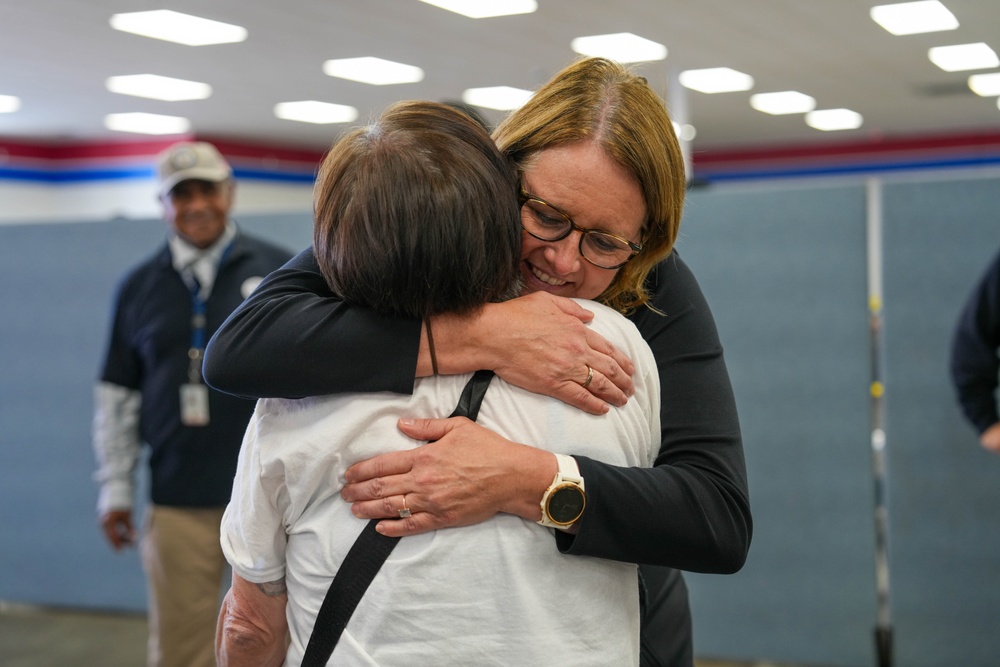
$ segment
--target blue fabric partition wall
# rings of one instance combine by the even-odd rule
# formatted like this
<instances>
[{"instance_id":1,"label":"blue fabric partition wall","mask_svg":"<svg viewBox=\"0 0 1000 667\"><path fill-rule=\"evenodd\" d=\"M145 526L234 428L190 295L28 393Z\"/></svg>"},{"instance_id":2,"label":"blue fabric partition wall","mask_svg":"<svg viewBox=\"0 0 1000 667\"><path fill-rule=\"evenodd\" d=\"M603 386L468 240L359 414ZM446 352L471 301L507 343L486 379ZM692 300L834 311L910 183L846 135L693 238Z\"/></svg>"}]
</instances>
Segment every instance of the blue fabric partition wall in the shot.
<instances>
[{"instance_id":1,"label":"blue fabric partition wall","mask_svg":"<svg viewBox=\"0 0 1000 667\"><path fill-rule=\"evenodd\" d=\"M754 541L745 569L733 576L689 575L697 656L843 667L874 665L875 590L870 381L871 377L866 255L866 191L863 183L798 181L691 191L678 250L694 270L713 309L725 348L743 425L755 523ZM1000 614L1000 538L996 509L1000 500L1000 457L982 451L956 405L946 370L950 335L960 306L1000 243L1000 177L961 178L884 183L884 336L889 495L891 606L897 664L916 667L996 665L1000 640L993 627ZM91 391L101 356L115 282L125 269L153 251L164 240L163 222L109 222L0 226L0 601L102 609L143 610L145 602L144 580L135 553L113 554L97 531L90 436ZM297 250L311 243L308 215L241 219L242 227Z\"/></svg>"},{"instance_id":2,"label":"blue fabric partition wall","mask_svg":"<svg viewBox=\"0 0 1000 667\"><path fill-rule=\"evenodd\" d=\"M700 655L755 658L802 664L870 665L869 635L874 622L872 561L873 545L868 439L868 396L869 370L866 307L864 189L840 188L728 192L696 191L690 196L679 249L699 278L717 320L737 398L745 444L755 527L751 551L745 569L733 577L689 576L697 651Z\"/></svg>"},{"instance_id":3,"label":"blue fabric partition wall","mask_svg":"<svg viewBox=\"0 0 1000 667\"><path fill-rule=\"evenodd\" d=\"M0 494L0 600L17 603L127 610L145 610L145 584L135 549L116 555L103 539L95 519L96 485L91 478L96 466L90 442L92 390L103 355L115 285L124 271L155 251L166 238L162 220L0 226ZM311 244L312 223L307 215L240 219L241 228L297 251ZM135 518L141 518L141 504Z\"/></svg>"},{"instance_id":4,"label":"blue fabric partition wall","mask_svg":"<svg viewBox=\"0 0 1000 667\"><path fill-rule=\"evenodd\" d=\"M742 418L755 521L754 541L746 567L735 576L689 575L697 655L851 667L875 664L874 497L870 442L870 349L866 283L865 186L805 187L799 184L740 191L696 191L691 194L679 249L703 283L721 332ZM988 179L884 184L884 351L889 493L891 607L896 664L917 667L996 664L1000 641L990 627L1000 612L1000 533L995 526L1000 493L1000 459L979 449L974 432L961 418L946 371L952 327L967 293L1000 244L1000 180Z\"/></svg>"},{"instance_id":5,"label":"blue fabric partition wall","mask_svg":"<svg viewBox=\"0 0 1000 667\"><path fill-rule=\"evenodd\" d=\"M954 323L971 289L1000 247L1000 179L986 179L939 183L907 183L884 188L885 209L887 420L890 452L891 552L898 665L1000 665L1000 637L995 628L1000 615L1000 456L982 450L972 427L962 417L949 381L948 358Z\"/></svg>"}]
</instances>

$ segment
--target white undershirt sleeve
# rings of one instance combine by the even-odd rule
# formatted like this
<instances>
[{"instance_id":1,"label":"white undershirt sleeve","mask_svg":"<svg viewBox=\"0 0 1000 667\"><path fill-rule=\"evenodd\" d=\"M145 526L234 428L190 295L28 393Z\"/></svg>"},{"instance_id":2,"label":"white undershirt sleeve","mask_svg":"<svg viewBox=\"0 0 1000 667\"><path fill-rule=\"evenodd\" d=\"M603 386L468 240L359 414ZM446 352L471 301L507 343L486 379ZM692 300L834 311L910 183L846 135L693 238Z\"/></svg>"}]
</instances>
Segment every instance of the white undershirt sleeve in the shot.
<instances>
[{"instance_id":1,"label":"white undershirt sleeve","mask_svg":"<svg viewBox=\"0 0 1000 667\"><path fill-rule=\"evenodd\" d=\"M134 484L134 472L138 463L141 445L139 434L139 412L141 404L141 393L137 390L101 381L94 388L94 416L92 428L93 445L98 465L94 478L100 485L100 489L97 507L99 514L114 509L129 510L133 507Z\"/></svg>"}]
</instances>

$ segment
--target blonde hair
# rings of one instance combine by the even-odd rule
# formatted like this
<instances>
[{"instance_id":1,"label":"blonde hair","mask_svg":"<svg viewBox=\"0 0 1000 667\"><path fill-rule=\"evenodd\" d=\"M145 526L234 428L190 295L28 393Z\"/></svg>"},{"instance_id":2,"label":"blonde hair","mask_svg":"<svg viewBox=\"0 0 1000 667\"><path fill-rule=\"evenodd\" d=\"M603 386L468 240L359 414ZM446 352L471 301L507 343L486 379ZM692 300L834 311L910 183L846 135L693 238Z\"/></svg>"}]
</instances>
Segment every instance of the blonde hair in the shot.
<instances>
[{"instance_id":1,"label":"blonde hair","mask_svg":"<svg viewBox=\"0 0 1000 667\"><path fill-rule=\"evenodd\" d=\"M523 174L535 155L549 148L581 141L595 141L638 182L644 197L647 214L642 230L642 251L620 269L609 286L596 300L625 313L648 303L649 295L643 284L654 266L669 255L678 234L686 188L684 160L665 105L644 79L620 64L601 58L583 58L566 67L540 88L528 102L505 119L493 133L494 140Z\"/></svg>"}]
</instances>

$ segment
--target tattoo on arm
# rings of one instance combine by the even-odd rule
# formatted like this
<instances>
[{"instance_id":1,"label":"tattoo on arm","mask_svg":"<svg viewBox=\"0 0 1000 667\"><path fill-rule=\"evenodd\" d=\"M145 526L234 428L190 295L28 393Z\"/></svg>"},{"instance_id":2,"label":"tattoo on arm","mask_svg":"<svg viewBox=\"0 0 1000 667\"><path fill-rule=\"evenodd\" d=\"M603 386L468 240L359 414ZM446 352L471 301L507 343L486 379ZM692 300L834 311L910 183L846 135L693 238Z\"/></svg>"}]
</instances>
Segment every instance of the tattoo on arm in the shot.
<instances>
[{"instance_id":1,"label":"tattoo on arm","mask_svg":"<svg viewBox=\"0 0 1000 667\"><path fill-rule=\"evenodd\" d=\"M269 597L276 597L285 594L287 590L284 578L275 581L256 584L257 589L265 595Z\"/></svg>"}]
</instances>

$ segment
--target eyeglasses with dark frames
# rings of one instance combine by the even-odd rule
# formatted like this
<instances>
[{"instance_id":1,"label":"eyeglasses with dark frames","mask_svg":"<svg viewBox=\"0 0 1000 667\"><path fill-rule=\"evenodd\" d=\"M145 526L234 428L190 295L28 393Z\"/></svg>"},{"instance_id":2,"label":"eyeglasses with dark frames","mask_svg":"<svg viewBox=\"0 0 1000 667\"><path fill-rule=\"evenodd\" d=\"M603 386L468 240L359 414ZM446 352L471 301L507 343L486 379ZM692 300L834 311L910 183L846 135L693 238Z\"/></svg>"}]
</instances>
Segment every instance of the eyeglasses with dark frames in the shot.
<instances>
[{"instance_id":1,"label":"eyeglasses with dark frames","mask_svg":"<svg viewBox=\"0 0 1000 667\"><path fill-rule=\"evenodd\" d=\"M620 236L596 229L587 229L577 226L569 216L547 202L522 190L520 194L520 201L522 208L522 228L538 240L554 242L566 238L573 230L580 233L579 251L582 257L597 267L610 270L620 268L642 250L642 246Z\"/></svg>"}]
</instances>

